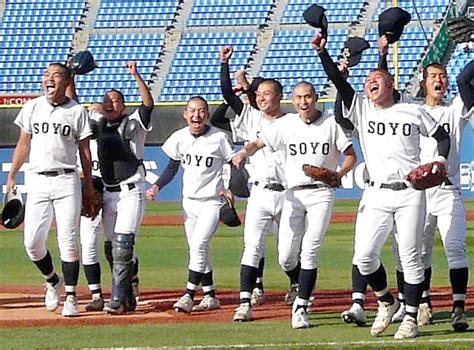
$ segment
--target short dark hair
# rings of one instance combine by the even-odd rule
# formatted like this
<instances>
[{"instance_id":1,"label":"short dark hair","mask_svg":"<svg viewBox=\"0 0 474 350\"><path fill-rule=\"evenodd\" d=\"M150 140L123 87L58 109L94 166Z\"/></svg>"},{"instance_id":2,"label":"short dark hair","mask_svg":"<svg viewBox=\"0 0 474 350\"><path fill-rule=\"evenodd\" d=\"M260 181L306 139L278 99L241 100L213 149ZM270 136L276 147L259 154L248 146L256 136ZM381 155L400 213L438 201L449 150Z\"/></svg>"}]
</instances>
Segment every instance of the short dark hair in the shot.
<instances>
[{"instance_id":1,"label":"short dark hair","mask_svg":"<svg viewBox=\"0 0 474 350\"><path fill-rule=\"evenodd\" d=\"M123 103L125 103L125 99L123 93L121 91L114 88L110 89L105 93L113 92L117 92L115 93L119 94L120 98L121 98Z\"/></svg>"},{"instance_id":2,"label":"short dark hair","mask_svg":"<svg viewBox=\"0 0 474 350\"><path fill-rule=\"evenodd\" d=\"M393 81L394 81L394 78L387 70L379 68L377 68L372 70L368 73L370 74L376 72L380 72L387 76L387 77Z\"/></svg>"},{"instance_id":3,"label":"short dark hair","mask_svg":"<svg viewBox=\"0 0 474 350\"><path fill-rule=\"evenodd\" d=\"M259 86L264 83L269 83L273 86L275 90L278 94L283 95L283 87L281 83L277 80L272 78L266 78L262 80L261 80L258 85Z\"/></svg>"},{"instance_id":4,"label":"short dark hair","mask_svg":"<svg viewBox=\"0 0 474 350\"><path fill-rule=\"evenodd\" d=\"M72 73L71 69L64 64L59 62L55 62L48 65L51 67L52 66L59 67L61 68L67 77L68 78L70 79L72 77Z\"/></svg>"},{"instance_id":5,"label":"short dark hair","mask_svg":"<svg viewBox=\"0 0 474 350\"><path fill-rule=\"evenodd\" d=\"M199 100L205 103L207 109L209 109L209 106L207 100L203 97L199 95L196 95L192 96L187 100L186 105L187 107L189 103L194 100Z\"/></svg>"},{"instance_id":6,"label":"short dark hair","mask_svg":"<svg viewBox=\"0 0 474 350\"><path fill-rule=\"evenodd\" d=\"M427 65L427 66L423 68L423 80L426 80L428 72L427 73L428 69L429 68L431 67L443 70L446 74L447 73L447 69L446 66L438 62L433 62Z\"/></svg>"},{"instance_id":7,"label":"short dark hair","mask_svg":"<svg viewBox=\"0 0 474 350\"><path fill-rule=\"evenodd\" d=\"M302 86L309 86L312 92L316 95L317 95L317 93L315 89L314 85L307 81L303 81L305 80L299 82L295 85L294 86L292 90L292 94L297 87Z\"/></svg>"}]
</instances>

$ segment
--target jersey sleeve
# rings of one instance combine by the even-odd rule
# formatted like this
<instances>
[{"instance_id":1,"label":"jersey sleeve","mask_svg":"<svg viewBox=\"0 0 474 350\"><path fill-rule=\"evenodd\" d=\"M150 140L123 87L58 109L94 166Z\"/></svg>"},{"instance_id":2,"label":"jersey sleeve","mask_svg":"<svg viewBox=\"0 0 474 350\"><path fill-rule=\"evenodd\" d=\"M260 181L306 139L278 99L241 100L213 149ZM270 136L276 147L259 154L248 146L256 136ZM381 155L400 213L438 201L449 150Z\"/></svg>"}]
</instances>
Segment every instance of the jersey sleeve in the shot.
<instances>
[{"instance_id":1,"label":"jersey sleeve","mask_svg":"<svg viewBox=\"0 0 474 350\"><path fill-rule=\"evenodd\" d=\"M174 160L181 161L180 157L179 146L180 145L178 132L174 132L165 142L162 147L162 151L170 158Z\"/></svg>"},{"instance_id":2,"label":"jersey sleeve","mask_svg":"<svg viewBox=\"0 0 474 350\"><path fill-rule=\"evenodd\" d=\"M151 114L152 110L152 107L151 109L142 105L138 108L129 116L129 120L137 120L139 123L140 127L144 130L148 132L152 130L152 125L151 118L148 127L145 126L140 115L146 113L147 113Z\"/></svg>"},{"instance_id":3,"label":"jersey sleeve","mask_svg":"<svg viewBox=\"0 0 474 350\"><path fill-rule=\"evenodd\" d=\"M88 137L92 135L92 133L89 120L89 115L87 110L81 106L80 105L77 114L77 130L78 140L83 140Z\"/></svg>"},{"instance_id":4,"label":"jersey sleeve","mask_svg":"<svg viewBox=\"0 0 474 350\"><path fill-rule=\"evenodd\" d=\"M351 135L347 133L347 130L343 129L339 124L335 123L335 140L337 149L342 153L346 151L348 148L352 146L352 144Z\"/></svg>"},{"instance_id":5,"label":"jersey sleeve","mask_svg":"<svg viewBox=\"0 0 474 350\"><path fill-rule=\"evenodd\" d=\"M29 134L32 134L32 130L31 119L33 115L35 103L34 100L30 100L23 106L14 121L14 124L21 128L24 131Z\"/></svg>"},{"instance_id":6,"label":"jersey sleeve","mask_svg":"<svg viewBox=\"0 0 474 350\"><path fill-rule=\"evenodd\" d=\"M282 130L282 125L284 124L282 119L275 121L263 130L262 131L259 136L261 138L265 145L271 152L275 152L280 149L283 145L283 136L280 130Z\"/></svg>"},{"instance_id":7,"label":"jersey sleeve","mask_svg":"<svg viewBox=\"0 0 474 350\"><path fill-rule=\"evenodd\" d=\"M222 138L221 139L221 147L222 155L226 162L230 162L236 153L235 149L232 145L230 140L226 134L223 134Z\"/></svg>"},{"instance_id":8,"label":"jersey sleeve","mask_svg":"<svg viewBox=\"0 0 474 350\"><path fill-rule=\"evenodd\" d=\"M462 119L464 119L468 120L473 118L474 114L474 107L468 110L465 105L461 97L462 96L457 95L452 101L450 108L451 109L454 116L458 116Z\"/></svg>"},{"instance_id":9,"label":"jersey sleeve","mask_svg":"<svg viewBox=\"0 0 474 350\"><path fill-rule=\"evenodd\" d=\"M431 137L436 131L438 127L438 124L434 118L425 110L420 106L416 105L414 105L418 110L419 115L420 113L420 118L421 122L420 127L420 131L422 135Z\"/></svg>"},{"instance_id":10,"label":"jersey sleeve","mask_svg":"<svg viewBox=\"0 0 474 350\"><path fill-rule=\"evenodd\" d=\"M342 105L343 118L345 118L352 122L356 128L360 125L360 119L362 115L364 100L361 96L356 93L355 93L353 97L352 103L350 109L347 109L347 108L343 102Z\"/></svg>"},{"instance_id":11,"label":"jersey sleeve","mask_svg":"<svg viewBox=\"0 0 474 350\"><path fill-rule=\"evenodd\" d=\"M242 142L248 140L248 135L250 127L251 119L253 112L255 109L247 103L245 103L242 111L240 115L236 115L230 120L230 124L232 132L232 137L234 142Z\"/></svg>"}]
</instances>

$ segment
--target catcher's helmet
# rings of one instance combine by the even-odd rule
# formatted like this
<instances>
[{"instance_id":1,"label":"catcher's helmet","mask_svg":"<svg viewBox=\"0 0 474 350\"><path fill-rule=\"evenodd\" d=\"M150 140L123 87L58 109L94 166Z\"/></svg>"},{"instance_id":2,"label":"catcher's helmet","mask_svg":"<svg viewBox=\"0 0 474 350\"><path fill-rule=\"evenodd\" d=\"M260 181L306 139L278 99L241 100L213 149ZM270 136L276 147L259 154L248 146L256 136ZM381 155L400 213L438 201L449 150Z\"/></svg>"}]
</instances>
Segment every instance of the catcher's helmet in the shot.
<instances>
[{"instance_id":1,"label":"catcher's helmet","mask_svg":"<svg viewBox=\"0 0 474 350\"><path fill-rule=\"evenodd\" d=\"M86 50L87 51L81 51L74 55L73 58L73 65L72 70L75 74L79 75L83 75L94 70L97 66L95 62L94 58L91 52Z\"/></svg>"},{"instance_id":2,"label":"catcher's helmet","mask_svg":"<svg viewBox=\"0 0 474 350\"><path fill-rule=\"evenodd\" d=\"M13 229L19 226L24 220L24 207L23 202L20 191L17 189L13 189L5 194L3 203L4 205L2 212L2 225L9 229Z\"/></svg>"}]
</instances>

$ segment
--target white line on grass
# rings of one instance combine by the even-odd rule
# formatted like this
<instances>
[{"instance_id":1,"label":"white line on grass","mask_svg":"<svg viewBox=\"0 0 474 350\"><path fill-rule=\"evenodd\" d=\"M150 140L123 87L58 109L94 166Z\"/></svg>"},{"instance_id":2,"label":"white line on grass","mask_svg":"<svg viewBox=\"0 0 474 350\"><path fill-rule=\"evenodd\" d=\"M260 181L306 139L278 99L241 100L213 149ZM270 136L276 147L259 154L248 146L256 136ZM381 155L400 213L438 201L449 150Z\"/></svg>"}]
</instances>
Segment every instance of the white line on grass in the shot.
<instances>
[{"instance_id":1,"label":"white line on grass","mask_svg":"<svg viewBox=\"0 0 474 350\"><path fill-rule=\"evenodd\" d=\"M417 338L418 339L396 340L383 340L343 342L319 342L297 343L276 343L254 344L244 344L210 345L198 345L190 346L170 347L166 346L160 347L160 349L175 350L179 350L184 349L188 350L195 349L227 349L266 348L291 347L297 347L308 346L312 347L321 346L340 346L363 345L396 345L394 344L400 345L410 343L422 345L433 345L447 343L474 343L474 339L465 338L453 339L454 338L444 339L434 339L424 340Z\"/></svg>"}]
</instances>

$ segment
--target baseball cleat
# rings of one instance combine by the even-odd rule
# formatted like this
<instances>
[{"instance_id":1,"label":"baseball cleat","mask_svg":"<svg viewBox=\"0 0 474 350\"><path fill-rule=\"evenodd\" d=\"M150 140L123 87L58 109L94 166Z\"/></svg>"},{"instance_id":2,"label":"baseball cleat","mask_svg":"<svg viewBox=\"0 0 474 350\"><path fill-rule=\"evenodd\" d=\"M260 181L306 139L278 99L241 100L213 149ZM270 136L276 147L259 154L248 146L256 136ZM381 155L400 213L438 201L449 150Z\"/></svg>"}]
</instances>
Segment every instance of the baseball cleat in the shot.
<instances>
[{"instance_id":1,"label":"baseball cleat","mask_svg":"<svg viewBox=\"0 0 474 350\"><path fill-rule=\"evenodd\" d=\"M265 297L264 292L263 290L258 288L254 288L252 292L251 299L251 306L260 305L262 305L264 302Z\"/></svg>"},{"instance_id":2,"label":"baseball cleat","mask_svg":"<svg viewBox=\"0 0 474 350\"><path fill-rule=\"evenodd\" d=\"M310 326L308 316L306 311L304 307L299 307L298 309L296 304L293 304L293 309L297 308L296 309L296 310L292 312L292 316L291 323L293 329L300 329L309 328Z\"/></svg>"},{"instance_id":3,"label":"baseball cleat","mask_svg":"<svg viewBox=\"0 0 474 350\"><path fill-rule=\"evenodd\" d=\"M402 302L400 302L400 306L397 312L393 315L392 320L393 323L397 323L402 322L405 316L406 312L405 308L405 304Z\"/></svg>"},{"instance_id":4,"label":"baseball cleat","mask_svg":"<svg viewBox=\"0 0 474 350\"><path fill-rule=\"evenodd\" d=\"M220 309L221 305L218 299L210 296L209 295L205 295L199 304L193 306L192 311L207 311L211 310Z\"/></svg>"},{"instance_id":5,"label":"baseball cleat","mask_svg":"<svg viewBox=\"0 0 474 350\"><path fill-rule=\"evenodd\" d=\"M416 337L418 334L418 330L417 321L412 317L408 315L405 315L405 316L397 331L394 335L394 339L399 340Z\"/></svg>"},{"instance_id":6,"label":"baseball cleat","mask_svg":"<svg viewBox=\"0 0 474 350\"><path fill-rule=\"evenodd\" d=\"M114 315L120 315L125 313L125 309L123 304L119 301L115 300L111 300L104 306L103 310L109 314Z\"/></svg>"},{"instance_id":7,"label":"baseball cleat","mask_svg":"<svg viewBox=\"0 0 474 350\"><path fill-rule=\"evenodd\" d=\"M366 313L362 307L362 306L356 303L354 303L349 310L347 310L341 313L341 317L344 322L349 324L354 322L357 326L362 327L366 325L367 320Z\"/></svg>"},{"instance_id":8,"label":"baseball cleat","mask_svg":"<svg viewBox=\"0 0 474 350\"><path fill-rule=\"evenodd\" d=\"M372 325L371 332L370 330L372 336L377 336L387 329L391 321L393 316L398 309L400 304L398 300L399 299L395 299L393 304L389 304L384 302L378 301L379 306L377 314L375 319Z\"/></svg>"},{"instance_id":9,"label":"baseball cleat","mask_svg":"<svg viewBox=\"0 0 474 350\"><path fill-rule=\"evenodd\" d=\"M463 308L459 307L455 307L451 317L451 322L452 326L455 331L460 332L466 331L469 327L469 322L466 316Z\"/></svg>"},{"instance_id":10,"label":"baseball cleat","mask_svg":"<svg viewBox=\"0 0 474 350\"><path fill-rule=\"evenodd\" d=\"M190 313L192 310L194 302L190 295L186 293L173 305L173 309L177 312L181 312Z\"/></svg>"},{"instance_id":11,"label":"baseball cleat","mask_svg":"<svg viewBox=\"0 0 474 350\"><path fill-rule=\"evenodd\" d=\"M46 283L45 304L47 310L50 311L55 311L58 307L60 304L60 297L63 284L63 280L60 276L58 281L54 286L53 284L48 282Z\"/></svg>"},{"instance_id":12,"label":"baseball cleat","mask_svg":"<svg viewBox=\"0 0 474 350\"><path fill-rule=\"evenodd\" d=\"M98 311L102 311L104 308L104 299L100 296L93 296L93 297L90 303L86 305L85 310L89 312Z\"/></svg>"},{"instance_id":13,"label":"baseball cleat","mask_svg":"<svg viewBox=\"0 0 474 350\"><path fill-rule=\"evenodd\" d=\"M252 321L253 319L252 311L251 306L249 303L241 303L240 306L235 309L235 313L233 319L234 321L239 322L245 322Z\"/></svg>"},{"instance_id":14,"label":"baseball cleat","mask_svg":"<svg viewBox=\"0 0 474 350\"><path fill-rule=\"evenodd\" d=\"M418 325L419 326L423 326L434 323L433 322L432 309L428 303L422 303L419 305L417 317Z\"/></svg>"},{"instance_id":15,"label":"baseball cleat","mask_svg":"<svg viewBox=\"0 0 474 350\"><path fill-rule=\"evenodd\" d=\"M72 295L67 295L66 299L63 306L62 312L61 312L63 316L68 317L74 317L79 315L78 305L76 296Z\"/></svg>"},{"instance_id":16,"label":"baseball cleat","mask_svg":"<svg viewBox=\"0 0 474 350\"><path fill-rule=\"evenodd\" d=\"M285 301L287 305L293 305L294 301L298 295L298 284L296 283L293 284L292 283L289 289L284 298Z\"/></svg>"}]
</instances>

